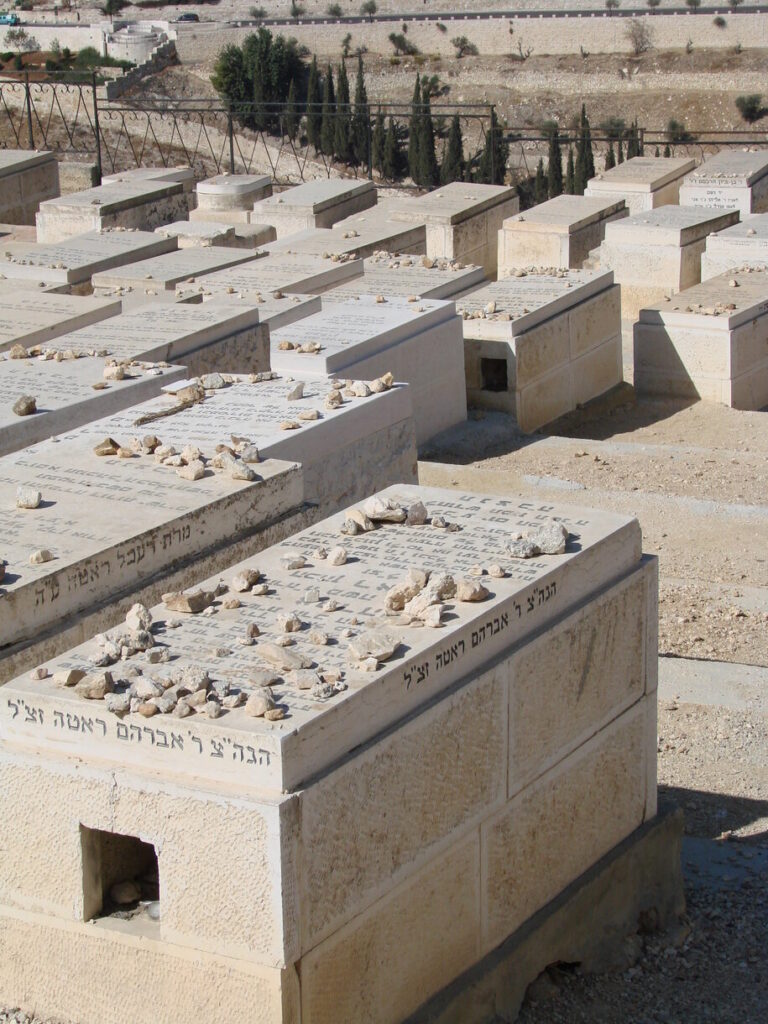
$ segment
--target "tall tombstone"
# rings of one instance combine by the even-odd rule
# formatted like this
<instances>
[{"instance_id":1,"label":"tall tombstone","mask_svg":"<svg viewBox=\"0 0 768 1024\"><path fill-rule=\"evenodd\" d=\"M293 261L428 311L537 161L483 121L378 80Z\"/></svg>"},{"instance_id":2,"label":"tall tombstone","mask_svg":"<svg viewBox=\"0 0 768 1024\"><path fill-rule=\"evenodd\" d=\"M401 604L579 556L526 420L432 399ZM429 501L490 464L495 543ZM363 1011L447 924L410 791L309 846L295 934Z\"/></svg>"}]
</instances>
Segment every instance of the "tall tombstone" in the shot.
<instances>
[{"instance_id":1,"label":"tall tombstone","mask_svg":"<svg viewBox=\"0 0 768 1024\"><path fill-rule=\"evenodd\" d=\"M580 269L592 251L604 240L605 224L629 216L624 198L618 197L592 197L580 195L561 195L504 220L498 236L498 277L503 278L530 267L542 267Z\"/></svg>"},{"instance_id":2,"label":"tall tombstone","mask_svg":"<svg viewBox=\"0 0 768 1024\"><path fill-rule=\"evenodd\" d=\"M745 410L759 410L768 405L768 267L734 269L682 291L671 300L642 309L634 329L634 380L636 391L646 394L701 399Z\"/></svg>"},{"instance_id":3,"label":"tall tombstone","mask_svg":"<svg viewBox=\"0 0 768 1024\"><path fill-rule=\"evenodd\" d=\"M107 666L111 642L135 645L124 625L45 664L46 678L17 677L0 691L2 820L18 822L4 839L0 986L6 998L78 1020L103 1019L117 996L123 1016L139 1024L195 1019L201 973L216 996L206 1011L211 1024L246 1018L264 1024L331 1024L347 1021L397 1024L476 965L487 970L495 950L584 874L656 815L657 561L642 556L639 524L626 516L517 499L399 486L329 519L201 584L214 602L204 612L181 614L168 603L152 607L148 650ZM550 552L521 559L520 535L537 536ZM530 980L543 966L518 957L510 967ZM226 850L226 884L212 884L212 878ZM366 521L374 528L353 535L349 522ZM543 959L559 944L543 934Z\"/></svg>"},{"instance_id":4,"label":"tall tombstone","mask_svg":"<svg viewBox=\"0 0 768 1024\"><path fill-rule=\"evenodd\" d=\"M768 152L761 150L753 152L745 151L724 150L701 163L699 167L687 174L680 190L680 203L709 209L728 210L738 210L742 217L768 211Z\"/></svg>"},{"instance_id":5,"label":"tall tombstone","mask_svg":"<svg viewBox=\"0 0 768 1024\"><path fill-rule=\"evenodd\" d=\"M116 622L134 600L159 601L163 592L190 584L263 544L393 482L415 482L417 458L409 388L401 385L369 397L343 396L339 405L327 401L332 386L326 381L273 379L272 373L245 377L210 374L191 382L185 379L167 384L163 395L0 459L0 472L10 498L20 490L42 495L37 509L7 507L0 511L7 590L0 598L0 649L0 677L49 657L73 643L69 619L76 614L78 637ZM30 565L30 554L46 548L53 557L41 565ZM301 465L301 488L286 466ZM312 505L300 511L303 500Z\"/></svg>"},{"instance_id":6,"label":"tall tombstone","mask_svg":"<svg viewBox=\"0 0 768 1024\"><path fill-rule=\"evenodd\" d=\"M437 300L409 301L378 296L342 303L324 302L322 312L271 333L271 367L284 374L366 382L390 373L396 381L411 384L417 441L421 444L438 433L466 419L466 392L464 380L464 358L461 325L453 303Z\"/></svg>"},{"instance_id":7,"label":"tall tombstone","mask_svg":"<svg viewBox=\"0 0 768 1024\"><path fill-rule=\"evenodd\" d=\"M458 298L457 307L462 314L468 403L474 407L504 411L514 415L521 430L533 431L609 390L623 381L620 291L609 271L552 270L501 279Z\"/></svg>"},{"instance_id":8,"label":"tall tombstone","mask_svg":"<svg viewBox=\"0 0 768 1024\"><path fill-rule=\"evenodd\" d=\"M92 289L91 281L93 274L157 256L175 250L178 246L177 239L161 237L151 232L116 229L101 232L93 231L50 244L13 242L3 245L0 260L0 274L10 280L43 280L47 283L60 285L75 294L90 294Z\"/></svg>"},{"instance_id":9,"label":"tall tombstone","mask_svg":"<svg viewBox=\"0 0 768 1024\"><path fill-rule=\"evenodd\" d=\"M1 149L0 154L0 223L23 225L33 225L41 203L60 195L58 164L54 152Z\"/></svg>"},{"instance_id":10,"label":"tall tombstone","mask_svg":"<svg viewBox=\"0 0 768 1024\"><path fill-rule=\"evenodd\" d=\"M679 194L685 175L695 167L695 160L687 158L673 158L637 156L598 174L588 182L584 195L590 197L623 198L631 215L649 211L681 201Z\"/></svg>"}]
</instances>

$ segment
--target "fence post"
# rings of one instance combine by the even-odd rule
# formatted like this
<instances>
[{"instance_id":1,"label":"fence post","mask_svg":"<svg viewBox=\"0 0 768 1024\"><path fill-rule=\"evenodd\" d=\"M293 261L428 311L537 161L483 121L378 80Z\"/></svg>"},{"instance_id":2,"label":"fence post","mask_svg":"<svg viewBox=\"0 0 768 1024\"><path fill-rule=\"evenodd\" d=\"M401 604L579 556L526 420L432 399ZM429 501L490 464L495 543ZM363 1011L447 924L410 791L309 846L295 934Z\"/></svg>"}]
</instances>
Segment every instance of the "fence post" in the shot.
<instances>
[{"instance_id":1,"label":"fence post","mask_svg":"<svg viewBox=\"0 0 768 1024\"><path fill-rule=\"evenodd\" d=\"M495 183L495 147L494 124L494 114L495 106L492 104L489 105L490 115L490 125L489 129L490 137L490 175L491 183Z\"/></svg>"},{"instance_id":2,"label":"fence post","mask_svg":"<svg viewBox=\"0 0 768 1024\"><path fill-rule=\"evenodd\" d=\"M367 144L367 161L368 179L373 180L372 147L372 128L370 107L369 104L366 108Z\"/></svg>"},{"instance_id":3,"label":"fence post","mask_svg":"<svg viewBox=\"0 0 768 1024\"><path fill-rule=\"evenodd\" d=\"M227 114L227 126L229 143L230 165L230 173L235 174L234 136L232 111L228 109Z\"/></svg>"},{"instance_id":4,"label":"fence post","mask_svg":"<svg viewBox=\"0 0 768 1024\"><path fill-rule=\"evenodd\" d=\"M97 181L100 186L102 177L102 161L100 131L98 110L97 85L96 72L93 70L91 85L92 91L94 122L94 128L96 148L96 163Z\"/></svg>"},{"instance_id":5,"label":"fence post","mask_svg":"<svg viewBox=\"0 0 768 1024\"><path fill-rule=\"evenodd\" d=\"M31 107L31 94L29 80L29 72L25 72L25 99L27 118L27 123L29 139L29 148L34 149L33 125Z\"/></svg>"}]
</instances>

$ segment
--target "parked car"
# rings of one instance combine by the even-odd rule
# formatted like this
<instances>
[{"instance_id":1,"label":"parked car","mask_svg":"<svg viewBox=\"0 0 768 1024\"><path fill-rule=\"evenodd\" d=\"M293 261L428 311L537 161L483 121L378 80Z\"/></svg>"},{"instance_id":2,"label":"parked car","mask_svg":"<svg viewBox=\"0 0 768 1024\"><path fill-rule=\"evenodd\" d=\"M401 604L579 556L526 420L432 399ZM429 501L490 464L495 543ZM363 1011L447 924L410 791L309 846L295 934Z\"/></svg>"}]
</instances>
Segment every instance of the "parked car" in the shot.
<instances>
[{"instance_id":1,"label":"parked car","mask_svg":"<svg viewBox=\"0 0 768 1024\"><path fill-rule=\"evenodd\" d=\"M20 24L20 20L18 14L4 12L0 14L0 25L16 26Z\"/></svg>"},{"instance_id":2,"label":"parked car","mask_svg":"<svg viewBox=\"0 0 768 1024\"><path fill-rule=\"evenodd\" d=\"M190 12L185 12L179 16L176 20L178 22L199 22L199 17L196 13Z\"/></svg>"}]
</instances>

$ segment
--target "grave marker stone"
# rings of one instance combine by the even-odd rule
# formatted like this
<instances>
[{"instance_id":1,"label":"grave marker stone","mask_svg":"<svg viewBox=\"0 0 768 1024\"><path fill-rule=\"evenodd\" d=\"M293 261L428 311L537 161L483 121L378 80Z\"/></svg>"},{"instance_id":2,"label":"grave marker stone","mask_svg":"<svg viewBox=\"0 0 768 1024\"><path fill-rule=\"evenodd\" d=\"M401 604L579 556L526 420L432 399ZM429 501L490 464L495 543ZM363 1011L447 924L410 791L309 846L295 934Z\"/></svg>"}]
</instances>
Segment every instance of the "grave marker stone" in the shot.
<instances>
[{"instance_id":1,"label":"grave marker stone","mask_svg":"<svg viewBox=\"0 0 768 1024\"><path fill-rule=\"evenodd\" d=\"M747 265L757 267L768 265L768 214L759 214L748 217L743 221L706 236L706 248L701 257L701 276L702 280L717 276L731 269Z\"/></svg>"},{"instance_id":2,"label":"grave marker stone","mask_svg":"<svg viewBox=\"0 0 768 1024\"><path fill-rule=\"evenodd\" d=\"M326 301L343 301L359 298L364 295L405 298L412 296L423 298L449 299L474 286L478 286L486 282L482 267L464 265L450 260L396 253L377 252L365 260L362 276L333 287L326 295Z\"/></svg>"},{"instance_id":3,"label":"grave marker stone","mask_svg":"<svg viewBox=\"0 0 768 1024\"><path fill-rule=\"evenodd\" d=\"M738 210L742 218L754 213L761 213L768 210L768 153L764 150L753 152L724 150L706 160L697 168L686 175L680 190L680 204L711 209Z\"/></svg>"},{"instance_id":4,"label":"grave marker stone","mask_svg":"<svg viewBox=\"0 0 768 1024\"><path fill-rule=\"evenodd\" d=\"M41 203L59 196L59 180L58 163L53 153L48 151L30 151L2 149L0 153L0 222L23 225L34 225L36 215Z\"/></svg>"},{"instance_id":5,"label":"grave marker stone","mask_svg":"<svg viewBox=\"0 0 768 1024\"><path fill-rule=\"evenodd\" d=\"M99 322L120 313L120 302L111 299L53 294L42 292L32 299L25 289L14 288L14 295L0 290L0 352L7 351L17 344L27 348L48 342L81 327Z\"/></svg>"},{"instance_id":6,"label":"grave marker stone","mask_svg":"<svg viewBox=\"0 0 768 1024\"><path fill-rule=\"evenodd\" d=\"M314 228L327 228L353 214L376 205L377 194L372 182L367 180L329 179L312 180L254 203L251 221L273 225L279 239L286 235Z\"/></svg>"},{"instance_id":7,"label":"grave marker stone","mask_svg":"<svg viewBox=\"0 0 768 1024\"><path fill-rule=\"evenodd\" d=\"M686 174L695 167L695 160L687 158L673 158L638 156L625 161L608 170L602 172L590 179L584 193L587 197L623 198L631 215L652 210L670 204L678 204L680 187Z\"/></svg>"}]
</instances>

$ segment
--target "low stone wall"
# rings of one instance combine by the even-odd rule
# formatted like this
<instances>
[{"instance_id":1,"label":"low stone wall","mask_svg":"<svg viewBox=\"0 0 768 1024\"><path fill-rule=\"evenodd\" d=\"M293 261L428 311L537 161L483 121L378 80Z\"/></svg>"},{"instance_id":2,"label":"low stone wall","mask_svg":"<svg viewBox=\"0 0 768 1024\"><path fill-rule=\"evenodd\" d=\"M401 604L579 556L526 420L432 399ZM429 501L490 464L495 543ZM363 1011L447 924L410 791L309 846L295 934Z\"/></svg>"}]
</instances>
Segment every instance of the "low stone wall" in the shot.
<instances>
[{"instance_id":1,"label":"low stone wall","mask_svg":"<svg viewBox=\"0 0 768 1024\"><path fill-rule=\"evenodd\" d=\"M173 40L169 40L155 47L148 60L113 80L109 81L105 84L105 93L107 101L114 101L123 95L145 78L176 62L177 58L175 43Z\"/></svg>"}]
</instances>

